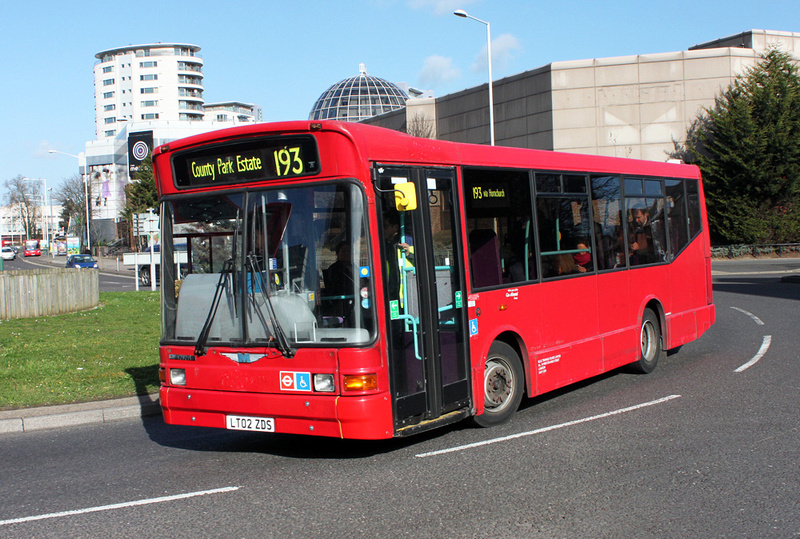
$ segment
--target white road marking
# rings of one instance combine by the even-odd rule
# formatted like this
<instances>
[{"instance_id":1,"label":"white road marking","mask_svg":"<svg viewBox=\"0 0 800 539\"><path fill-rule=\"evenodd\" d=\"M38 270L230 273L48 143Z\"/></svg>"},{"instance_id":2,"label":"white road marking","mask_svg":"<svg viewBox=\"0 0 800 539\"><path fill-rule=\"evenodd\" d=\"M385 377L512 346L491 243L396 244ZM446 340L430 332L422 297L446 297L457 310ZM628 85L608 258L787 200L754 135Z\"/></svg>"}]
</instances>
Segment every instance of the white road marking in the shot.
<instances>
[{"instance_id":1,"label":"white road marking","mask_svg":"<svg viewBox=\"0 0 800 539\"><path fill-rule=\"evenodd\" d=\"M757 363L767 352L771 344L772 335L766 335L763 339L762 344L756 355L747 362L736 369L733 372L740 373ZM757 316L743 309L736 307L731 307L731 308L747 315L758 325L765 326L764 322Z\"/></svg>"},{"instance_id":2,"label":"white road marking","mask_svg":"<svg viewBox=\"0 0 800 539\"><path fill-rule=\"evenodd\" d=\"M743 309L736 307L731 307L731 309L736 310L748 316L758 325L764 326L764 323L760 318L753 314Z\"/></svg>"},{"instance_id":3,"label":"white road marking","mask_svg":"<svg viewBox=\"0 0 800 539\"><path fill-rule=\"evenodd\" d=\"M472 449L478 447L538 434L591 421L637 410L643 408L663 403L681 397L681 395L671 395L666 397L632 406L585 418L571 421L534 430L515 434L507 436L440 450L415 455L416 457L423 458Z\"/></svg>"},{"instance_id":4,"label":"white road marking","mask_svg":"<svg viewBox=\"0 0 800 539\"><path fill-rule=\"evenodd\" d=\"M68 516L104 511L172 501L206 495L237 491L241 487L225 487L216 489L181 494L114 504L75 510L19 518L0 521L0 526Z\"/></svg>"},{"instance_id":5,"label":"white road marking","mask_svg":"<svg viewBox=\"0 0 800 539\"><path fill-rule=\"evenodd\" d=\"M763 339L762 344L759 350L756 355L747 362L736 369L734 372L738 373L742 372L756 363L765 355L769 348L771 344L771 335L766 335Z\"/></svg>"}]
</instances>

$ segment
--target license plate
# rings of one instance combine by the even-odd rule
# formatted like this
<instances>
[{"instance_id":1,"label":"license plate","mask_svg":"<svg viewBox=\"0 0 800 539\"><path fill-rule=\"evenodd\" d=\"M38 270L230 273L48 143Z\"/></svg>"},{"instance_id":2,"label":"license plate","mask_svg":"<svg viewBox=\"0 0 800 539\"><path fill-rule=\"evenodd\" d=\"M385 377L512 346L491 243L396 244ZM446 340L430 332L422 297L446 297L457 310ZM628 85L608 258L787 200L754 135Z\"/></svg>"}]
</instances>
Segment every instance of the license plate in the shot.
<instances>
[{"instance_id":1,"label":"license plate","mask_svg":"<svg viewBox=\"0 0 800 539\"><path fill-rule=\"evenodd\" d=\"M226 428L229 430L238 430L264 432L275 432L275 422L273 418L228 415L226 418Z\"/></svg>"}]
</instances>

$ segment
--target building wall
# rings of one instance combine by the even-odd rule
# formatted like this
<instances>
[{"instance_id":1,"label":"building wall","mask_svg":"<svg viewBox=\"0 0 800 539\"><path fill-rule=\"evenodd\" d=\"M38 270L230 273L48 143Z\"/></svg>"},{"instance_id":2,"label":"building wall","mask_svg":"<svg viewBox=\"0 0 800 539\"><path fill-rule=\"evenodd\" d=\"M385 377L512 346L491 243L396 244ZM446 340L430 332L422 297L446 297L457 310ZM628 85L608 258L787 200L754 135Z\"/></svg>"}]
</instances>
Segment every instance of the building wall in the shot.
<instances>
[{"instance_id":1,"label":"building wall","mask_svg":"<svg viewBox=\"0 0 800 539\"><path fill-rule=\"evenodd\" d=\"M763 54L774 46L800 57L800 33L753 30L698 45L686 51L558 62L494 82L495 138L498 145L666 161L677 143L684 143L688 127L735 79L757 64ZM489 144L488 86L479 86L435 99L436 137L443 140ZM407 107L407 123L413 110Z\"/></svg>"},{"instance_id":2,"label":"building wall","mask_svg":"<svg viewBox=\"0 0 800 539\"><path fill-rule=\"evenodd\" d=\"M714 106L714 98L727 88L736 76L757 63L759 55L751 49L724 48L552 63L553 113L553 150L663 161L674 148L674 141L684 142L688 126L704 108Z\"/></svg>"}]
</instances>

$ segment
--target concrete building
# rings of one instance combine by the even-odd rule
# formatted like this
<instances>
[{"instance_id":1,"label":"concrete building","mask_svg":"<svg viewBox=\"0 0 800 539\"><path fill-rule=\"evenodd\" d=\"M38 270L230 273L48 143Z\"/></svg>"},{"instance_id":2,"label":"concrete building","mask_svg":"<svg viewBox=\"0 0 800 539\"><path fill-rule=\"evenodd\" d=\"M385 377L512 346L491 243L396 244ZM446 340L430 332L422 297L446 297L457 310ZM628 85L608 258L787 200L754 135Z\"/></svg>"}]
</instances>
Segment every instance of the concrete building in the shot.
<instances>
[{"instance_id":1,"label":"concrete building","mask_svg":"<svg viewBox=\"0 0 800 539\"><path fill-rule=\"evenodd\" d=\"M32 230L26 231L26 218L27 210L22 204L17 204L0 206L0 238L5 241L9 241L14 245L21 245L24 240L43 237L46 230L50 239L61 232L58 227L59 219L62 209L62 205L54 204L48 198L48 204L35 207L35 214L32 219L34 225Z\"/></svg>"},{"instance_id":2,"label":"concrete building","mask_svg":"<svg viewBox=\"0 0 800 539\"><path fill-rule=\"evenodd\" d=\"M153 43L115 48L96 53L94 70L96 140L87 142L84 153L79 157L81 174L89 181L93 241L108 241L118 238L116 227L125 204L125 190L138 164L149 155L153 147L180 138L217 129L262 121L262 110L260 106L237 101L205 103L200 46L178 43Z\"/></svg>"},{"instance_id":3,"label":"concrete building","mask_svg":"<svg viewBox=\"0 0 800 539\"><path fill-rule=\"evenodd\" d=\"M715 99L736 77L757 64L761 56L774 46L800 57L800 33L757 30L752 30L694 46L685 51L558 62L495 81L493 85L496 144L500 145L664 161L676 142L683 142L689 125L705 107L712 107ZM444 140L489 144L488 84L438 98L408 102L407 108L367 120L368 123L414 132L421 124L432 132L433 137Z\"/></svg>"}]
</instances>

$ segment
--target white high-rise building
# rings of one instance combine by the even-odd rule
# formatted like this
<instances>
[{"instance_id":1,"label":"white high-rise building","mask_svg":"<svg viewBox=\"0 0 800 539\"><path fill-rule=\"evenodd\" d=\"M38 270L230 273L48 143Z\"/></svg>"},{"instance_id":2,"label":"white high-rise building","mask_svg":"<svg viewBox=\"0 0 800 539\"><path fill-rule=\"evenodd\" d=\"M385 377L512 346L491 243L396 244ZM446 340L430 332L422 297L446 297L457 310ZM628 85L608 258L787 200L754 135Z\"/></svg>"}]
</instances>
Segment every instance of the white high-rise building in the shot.
<instances>
[{"instance_id":1,"label":"white high-rise building","mask_svg":"<svg viewBox=\"0 0 800 539\"><path fill-rule=\"evenodd\" d=\"M116 137L121 122L155 120L170 121L202 121L204 116L202 60L199 56L200 47L195 45L172 43L159 43L124 47L106 50L94 55L100 61L94 65L96 116L96 131L98 140Z\"/></svg>"},{"instance_id":2,"label":"white high-rise building","mask_svg":"<svg viewBox=\"0 0 800 539\"><path fill-rule=\"evenodd\" d=\"M155 146L180 138L222 128L262 121L262 110L260 106L238 101L204 102L203 61L199 54L200 46L181 43L153 43L114 48L97 53L94 71L96 140L86 142L86 151L81 157L81 171L89 181L93 240L113 240L118 234L115 226L125 205L125 187L130 183L131 173Z\"/></svg>"}]
</instances>

